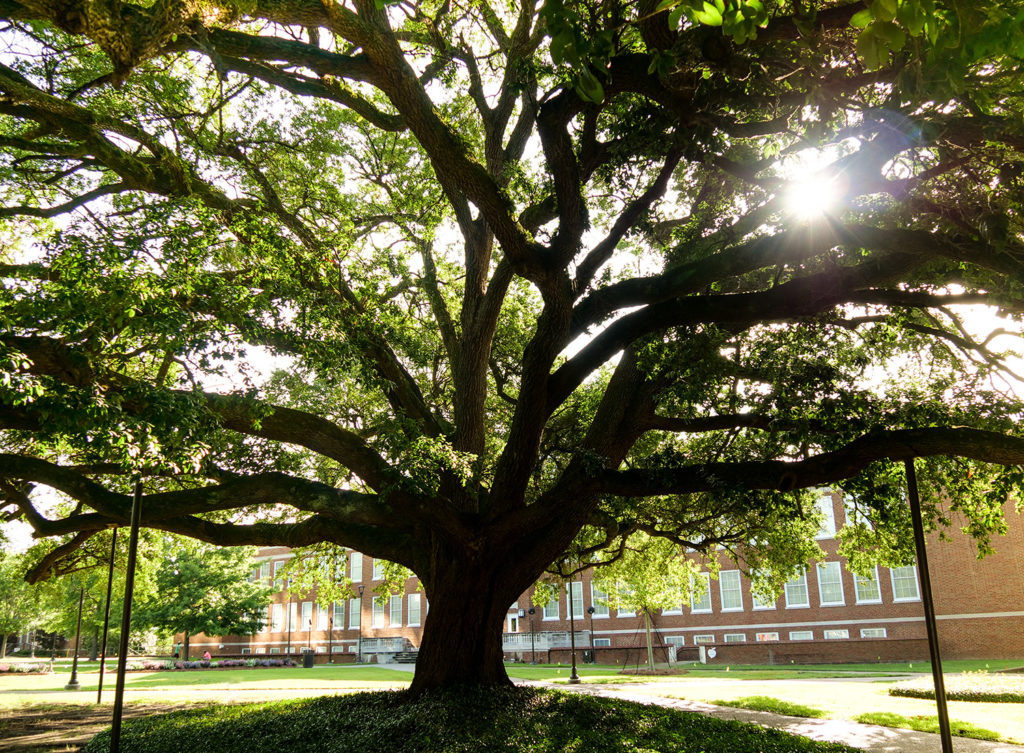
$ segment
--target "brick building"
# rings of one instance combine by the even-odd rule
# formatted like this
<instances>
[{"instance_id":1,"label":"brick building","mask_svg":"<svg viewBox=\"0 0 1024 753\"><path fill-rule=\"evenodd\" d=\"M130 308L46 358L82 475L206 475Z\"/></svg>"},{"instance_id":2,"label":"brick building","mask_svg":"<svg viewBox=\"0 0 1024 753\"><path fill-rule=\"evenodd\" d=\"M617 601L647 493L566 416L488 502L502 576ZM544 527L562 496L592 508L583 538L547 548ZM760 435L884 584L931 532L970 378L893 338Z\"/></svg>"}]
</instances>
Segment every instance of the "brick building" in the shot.
<instances>
[{"instance_id":1,"label":"brick building","mask_svg":"<svg viewBox=\"0 0 1024 753\"><path fill-rule=\"evenodd\" d=\"M717 581L709 579L703 596L652 616L659 661L677 653L680 660L703 656L707 661L737 663L796 663L927 659L928 652L917 568L876 568L873 577L856 577L837 553L836 531L845 521L844 505L839 494L821 494L818 505L826 516L818 540L826 554L822 562L813 562L774 602L762 602L751 592L749 579L730 561L723 561ZM348 572L362 595L321 610L313 595L291 599L283 590L273 595L264 630L252 636L193 637L191 647L217 655L300 653L307 650L341 661L394 661L416 649L429 605L415 578L407 579L403 593L376 604L373 594L383 577L381 563L351 551ZM945 658L1024 658L1024 520L1007 504L1008 534L994 542L996 553L979 561L970 538L954 530L949 542L930 535L928 551L942 652ZM646 657L642 616L607 607L587 574L561 590L559 601L533 608L529 592L509 607L503 642L507 658L524 661L569 661L570 593L578 652L589 652L600 663L640 664ZM292 554L286 547L261 549L256 577L280 583L279 571Z\"/></svg>"}]
</instances>

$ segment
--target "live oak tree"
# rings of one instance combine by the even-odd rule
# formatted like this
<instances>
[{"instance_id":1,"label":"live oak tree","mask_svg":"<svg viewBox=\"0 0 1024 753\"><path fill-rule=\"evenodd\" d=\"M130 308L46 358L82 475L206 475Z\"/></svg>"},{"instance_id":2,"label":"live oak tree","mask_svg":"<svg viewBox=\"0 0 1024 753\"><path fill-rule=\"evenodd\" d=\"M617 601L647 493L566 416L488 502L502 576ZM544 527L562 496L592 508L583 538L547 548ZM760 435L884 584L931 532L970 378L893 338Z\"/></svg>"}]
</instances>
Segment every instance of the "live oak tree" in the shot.
<instances>
[{"instance_id":1,"label":"live oak tree","mask_svg":"<svg viewBox=\"0 0 1024 753\"><path fill-rule=\"evenodd\" d=\"M158 0L154 2L1 0L0 131L4 245L0 262L0 486L6 510L55 542L28 575L41 580L99 533L129 519L131 477L145 477L142 524L220 545L347 547L406 566L421 578L429 604L413 691L460 682L506 683L499 638L508 605L568 550L576 563L613 560L636 532L700 550L747 545L754 559L792 563L786 525L811 518L810 488L839 485L872 523L851 542L906 557L900 460L919 456L931 521L959 510L980 539L1000 529L1002 503L1021 486L1020 404L1003 350L1018 342L1024 297L1020 211L1024 182L1019 3L886 0L865 3L751 0L436 2L349 0ZM984 332L970 318L978 306L1008 317ZM54 507L38 489L60 492Z\"/></svg>"}]
</instances>

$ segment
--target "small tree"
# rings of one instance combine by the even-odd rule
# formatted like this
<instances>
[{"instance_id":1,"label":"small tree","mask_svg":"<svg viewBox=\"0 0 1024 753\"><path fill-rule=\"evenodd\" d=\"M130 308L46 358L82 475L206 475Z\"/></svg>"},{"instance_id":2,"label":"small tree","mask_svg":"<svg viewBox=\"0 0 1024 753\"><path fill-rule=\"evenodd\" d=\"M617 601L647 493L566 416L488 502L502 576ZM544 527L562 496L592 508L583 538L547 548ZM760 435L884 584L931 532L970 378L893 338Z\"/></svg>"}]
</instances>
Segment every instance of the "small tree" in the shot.
<instances>
[{"instance_id":1,"label":"small tree","mask_svg":"<svg viewBox=\"0 0 1024 753\"><path fill-rule=\"evenodd\" d=\"M213 635L250 634L261 629L270 591L264 584L249 580L254 567L252 548L216 548L195 541L175 540L176 546L170 549L156 575L156 592L151 598L140 603L134 622L138 625L184 634L183 658L189 659L189 638L199 632Z\"/></svg>"},{"instance_id":2,"label":"small tree","mask_svg":"<svg viewBox=\"0 0 1024 753\"><path fill-rule=\"evenodd\" d=\"M17 633L34 626L41 618L37 594L24 578L26 564L20 556L0 551L0 658L4 658L6 654L8 636L13 633Z\"/></svg>"}]
</instances>

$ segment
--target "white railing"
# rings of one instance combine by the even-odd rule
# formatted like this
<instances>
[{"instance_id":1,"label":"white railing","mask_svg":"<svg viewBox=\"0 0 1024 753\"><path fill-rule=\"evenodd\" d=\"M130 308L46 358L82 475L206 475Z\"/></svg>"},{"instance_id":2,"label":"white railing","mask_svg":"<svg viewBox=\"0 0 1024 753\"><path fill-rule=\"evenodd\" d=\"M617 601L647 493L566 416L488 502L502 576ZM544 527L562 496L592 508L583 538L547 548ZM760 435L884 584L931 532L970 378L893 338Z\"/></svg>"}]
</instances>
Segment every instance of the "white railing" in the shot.
<instances>
[{"instance_id":1,"label":"white railing","mask_svg":"<svg viewBox=\"0 0 1024 753\"><path fill-rule=\"evenodd\" d=\"M502 640L503 651L516 651L545 650L553 648L566 648L571 646L570 631L541 631L534 634L529 632L503 633ZM590 635L589 631L575 631L575 641L577 649L590 649Z\"/></svg>"},{"instance_id":2,"label":"white railing","mask_svg":"<svg viewBox=\"0 0 1024 753\"><path fill-rule=\"evenodd\" d=\"M363 638L361 642L361 649L362 653L397 653L405 651L406 642L404 638L398 637L380 637L376 638Z\"/></svg>"}]
</instances>

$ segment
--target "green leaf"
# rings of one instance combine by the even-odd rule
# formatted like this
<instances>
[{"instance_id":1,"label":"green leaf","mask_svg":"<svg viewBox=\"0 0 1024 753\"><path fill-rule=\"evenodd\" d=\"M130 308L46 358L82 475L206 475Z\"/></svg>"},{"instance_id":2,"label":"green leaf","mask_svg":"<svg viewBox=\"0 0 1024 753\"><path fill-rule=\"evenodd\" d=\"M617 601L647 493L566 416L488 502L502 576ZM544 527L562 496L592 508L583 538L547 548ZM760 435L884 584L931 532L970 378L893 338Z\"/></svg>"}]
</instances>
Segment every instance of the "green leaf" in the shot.
<instances>
[{"instance_id":1,"label":"green leaf","mask_svg":"<svg viewBox=\"0 0 1024 753\"><path fill-rule=\"evenodd\" d=\"M850 21L850 25L857 28L865 28L873 21L873 15L870 10L864 9L855 14Z\"/></svg>"},{"instance_id":2,"label":"green leaf","mask_svg":"<svg viewBox=\"0 0 1024 753\"><path fill-rule=\"evenodd\" d=\"M897 0L874 0L871 6L871 10L874 16L877 21L891 21L895 18L897 11Z\"/></svg>"},{"instance_id":3,"label":"green leaf","mask_svg":"<svg viewBox=\"0 0 1024 753\"><path fill-rule=\"evenodd\" d=\"M694 14L699 23L710 26L720 26L724 23L721 11L711 3L705 0L702 9L698 10Z\"/></svg>"},{"instance_id":4,"label":"green leaf","mask_svg":"<svg viewBox=\"0 0 1024 753\"><path fill-rule=\"evenodd\" d=\"M589 69L584 67L579 70L578 79L578 93L586 100L591 102L598 103L604 99L604 90L602 85L598 79L593 75Z\"/></svg>"},{"instance_id":5,"label":"green leaf","mask_svg":"<svg viewBox=\"0 0 1024 753\"><path fill-rule=\"evenodd\" d=\"M677 6L681 0L661 0L655 8L653 13L659 13L663 11L668 10Z\"/></svg>"},{"instance_id":6,"label":"green leaf","mask_svg":"<svg viewBox=\"0 0 1024 753\"><path fill-rule=\"evenodd\" d=\"M856 47L857 53L866 68L870 70L880 67L884 51L881 46L878 39L874 34L870 26L861 32L856 41Z\"/></svg>"},{"instance_id":7,"label":"green leaf","mask_svg":"<svg viewBox=\"0 0 1024 753\"><path fill-rule=\"evenodd\" d=\"M668 17L668 25L670 29L677 29L687 10L684 6L676 6L670 13Z\"/></svg>"},{"instance_id":8,"label":"green leaf","mask_svg":"<svg viewBox=\"0 0 1024 753\"><path fill-rule=\"evenodd\" d=\"M890 50L896 51L902 48L906 41L906 34L899 26L891 22L875 22L870 28L879 39L883 40Z\"/></svg>"}]
</instances>

